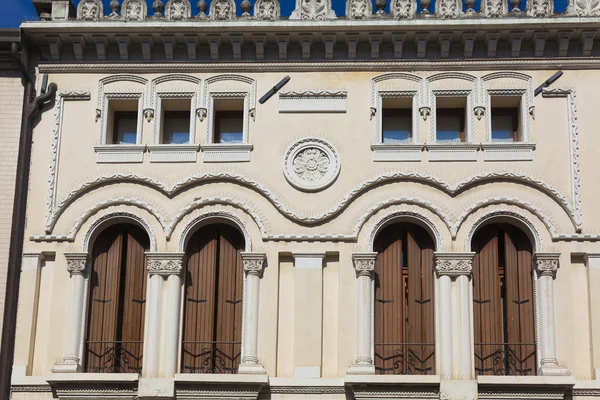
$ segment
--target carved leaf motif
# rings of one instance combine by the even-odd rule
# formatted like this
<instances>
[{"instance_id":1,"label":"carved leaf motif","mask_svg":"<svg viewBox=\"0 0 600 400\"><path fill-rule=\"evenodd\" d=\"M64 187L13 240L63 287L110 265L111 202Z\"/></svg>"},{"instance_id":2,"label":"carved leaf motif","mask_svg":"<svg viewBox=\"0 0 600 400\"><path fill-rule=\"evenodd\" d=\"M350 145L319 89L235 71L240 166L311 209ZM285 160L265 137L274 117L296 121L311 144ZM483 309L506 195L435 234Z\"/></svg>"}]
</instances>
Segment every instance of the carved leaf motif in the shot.
<instances>
[{"instance_id":1,"label":"carved leaf motif","mask_svg":"<svg viewBox=\"0 0 600 400\"><path fill-rule=\"evenodd\" d=\"M445 18L451 18L457 16L457 2L453 0L444 0L440 1L439 6L437 13L440 17Z\"/></svg>"},{"instance_id":2,"label":"carved leaf motif","mask_svg":"<svg viewBox=\"0 0 600 400\"><path fill-rule=\"evenodd\" d=\"M409 0L393 0L391 7L392 16L397 19L402 18L410 18L413 14L413 2Z\"/></svg>"},{"instance_id":3,"label":"carved leaf motif","mask_svg":"<svg viewBox=\"0 0 600 400\"><path fill-rule=\"evenodd\" d=\"M256 10L257 18L261 19L270 20L274 20L279 17L278 12L278 5L275 0L259 0L256 4Z\"/></svg>"},{"instance_id":4,"label":"carved leaf motif","mask_svg":"<svg viewBox=\"0 0 600 400\"><path fill-rule=\"evenodd\" d=\"M217 0L214 4L213 13L213 18L217 20L226 20L231 19L232 13L232 7L229 0Z\"/></svg>"},{"instance_id":5,"label":"carved leaf motif","mask_svg":"<svg viewBox=\"0 0 600 400\"><path fill-rule=\"evenodd\" d=\"M491 17L498 17L502 16L503 11L502 10L502 0L487 0L486 7L486 16Z\"/></svg>"},{"instance_id":6,"label":"carved leaf motif","mask_svg":"<svg viewBox=\"0 0 600 400\"><path fill-rule=\"evenodd\" d=\"M141 0L130 0L127 4L125 12L126 14L126 18L129 20L141 20L144 18L143 13L143 7L140 1Z\"/></svg>"},{"instance_id":7,"label":"carved leaf motif","mask_svg":"<svg viewBox=\"0 0 600 400\"><path fill-rule=\"evenodd\" d=\"M575 0L575 11L578 16L600 16L600 0Z\"/></svg>"},{"instance_id":8,"label":"carved leaf motif","mask_svg":"<svg viewBox=\"0 0 600 400\"><path fill-rule=\"evenodd\" d=\"M549 0L534 0L532 4L531 13L532 16L539 17L549 16L551 12L551 5Z\"/></svg>"},{"instance_id":9,"label":"carved leaf motif","mask_svg":"<svg viewBox=\"0 0 600 400\"><path fill-rule=\"evenodd\" d=\"M368 18L370 15L369 5L368 0L349 0L350 4L349 5L349 13L348 17L353 19L357 19Z\"/></svg>"},{"instance_id":10,"label":"carved leaf motif","mask_svg":"<svg viewBox=\"0 0 600 400\"><path fill-rule=\"evenodd\" d=\"M301 179L312 182L320 179L329 171L330 161L326 154L320 150L315 148L310 148L299 153L293 162L293 170Z\"/></svg>"},{"instance_id":11,"label":"carved leaf motif","mask_svg":"<svg viewBox=\"0 0 600 400\"><path fill-rule=\"evenodd\" d=\"M302 0L302 20L324 20L326 15L326 4L325 0Z\"/></svg>"}]
</instances>

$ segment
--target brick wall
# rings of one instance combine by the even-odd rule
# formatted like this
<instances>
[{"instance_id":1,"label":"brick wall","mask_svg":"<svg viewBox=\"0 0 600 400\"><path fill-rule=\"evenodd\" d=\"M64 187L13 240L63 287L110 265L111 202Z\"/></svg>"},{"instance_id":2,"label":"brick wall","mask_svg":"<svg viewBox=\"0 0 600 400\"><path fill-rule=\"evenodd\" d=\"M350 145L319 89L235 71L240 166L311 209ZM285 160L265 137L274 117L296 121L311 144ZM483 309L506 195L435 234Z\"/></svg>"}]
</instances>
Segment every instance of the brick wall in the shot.
<instances>
[{"instance_id":1,"label":"brick wall","mask_svg":"<svg viewBox=\"0 0 600 400\"><path fill-rule=\"evenodd\" d=\"M15 181L22 111L23 89L20 78L0 76L0 137L2 145L0 147L0 332L3 324L4 303L6 288L6 280L12 217Z\"/></svg>"}]
</instances>

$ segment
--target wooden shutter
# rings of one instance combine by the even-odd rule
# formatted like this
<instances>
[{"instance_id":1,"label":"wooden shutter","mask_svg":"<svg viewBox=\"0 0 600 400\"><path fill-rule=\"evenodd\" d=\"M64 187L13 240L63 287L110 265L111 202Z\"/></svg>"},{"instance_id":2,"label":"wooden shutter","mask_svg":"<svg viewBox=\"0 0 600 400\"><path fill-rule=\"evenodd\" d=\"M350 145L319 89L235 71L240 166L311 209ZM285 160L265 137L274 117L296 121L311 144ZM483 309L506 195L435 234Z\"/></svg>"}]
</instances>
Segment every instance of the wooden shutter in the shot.
<instances>
[{"instance_id":1,"label":"wooden shutter","mask_svg":"<svg viewBox=\"0 0 600 400\"><path fill-rule=\"evenodd\" d=\"M375 287L375 365L377 373L388 374L433 374L435 362L434 355L434 309L433 286L433 242L427 233L420 228L411 224L396 224L384 229L377 237L375 249L378 253L374 271Z\"/></svg>"},{"instance_id":2,"label":"wooden shutter","mask_svg":"<svg viewBox=\"0 0 600 400\"><path fill-rule=\"evenodd\" d=\"M186 274L185 311L183 343L182 372L209 373L235 373L241 360L241 337L243 269L240 252L244 249L244 237L234 228L224 225L211 225L201 229L192 236L187 249L188 263Z\"/></svg>"},{"instance_id":3,"label":"wooden shutter","mask_svg":"<svg viewBox=\"0 0 600 400\"><path fill-rule=\"evenodd\" d=\"M146 271L144 251L149 248L146 234L140 229L130 225L118 224L103 231L96 240L92 252L92 267L90 277L90 288L86 360L86 372L140 372L142 364L142 343L143 338Z\"/></svg>"}]
</instances>

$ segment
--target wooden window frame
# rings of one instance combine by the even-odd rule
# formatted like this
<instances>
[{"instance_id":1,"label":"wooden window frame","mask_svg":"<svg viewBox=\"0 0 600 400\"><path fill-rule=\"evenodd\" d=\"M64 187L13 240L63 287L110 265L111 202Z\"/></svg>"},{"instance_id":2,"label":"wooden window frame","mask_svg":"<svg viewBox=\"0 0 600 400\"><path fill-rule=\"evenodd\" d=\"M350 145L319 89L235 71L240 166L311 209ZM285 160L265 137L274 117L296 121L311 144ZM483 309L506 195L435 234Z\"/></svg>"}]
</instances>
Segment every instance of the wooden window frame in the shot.
<instances>
[{"instance_id":1,"label":"wooden window frame","mask_svg":"<svg viewBox=\"0 0 600 400\"><path fill-rule=\"evenodd\" d=\"M466 135L465 118L466 108L462 107L454 107L450 108L436 108L436 142L438 142L437 132L438 130L437 124L439 123L439 117L454 117L459 116L459 122L460 126L459 135L460 143L466 143ZM438 143L444 143L443 141Z\"/></svg>"}]
</instances>

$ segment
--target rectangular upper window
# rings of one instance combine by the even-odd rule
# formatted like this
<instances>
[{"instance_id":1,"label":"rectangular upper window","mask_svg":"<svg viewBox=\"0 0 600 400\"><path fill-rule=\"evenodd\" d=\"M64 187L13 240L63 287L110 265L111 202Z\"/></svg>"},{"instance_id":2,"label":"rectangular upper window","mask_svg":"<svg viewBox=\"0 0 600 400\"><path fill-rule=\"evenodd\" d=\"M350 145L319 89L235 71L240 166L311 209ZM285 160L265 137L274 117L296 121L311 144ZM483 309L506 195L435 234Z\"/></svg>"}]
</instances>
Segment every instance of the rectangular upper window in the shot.
<instances>
[{"instance_id":1,"label":"rectangular upper window","mask_svg":"<svg viewBox=\"0 0 600 400\"><path fill-rule=\"evenodd\" d=\"M438 108L436 112L436 142L465 142L465 108Z\"/></svg>"},{"instance_id":2,"label":"rectangular upper window","mask_svg":"<svg viewBox=\"0 0 600 400\"><path fill-rule=\"evenodd\" d=\"M188 144L190 140L190 115L191 99L167 99L161 101L162 122L161 143L164 144Z\"/></svg>"},{"instance_id":3,"label":"rectangular upper window","mask_svg":"<svg viewBox=\"0 0 600 400\"><path fill-rule=\"evenodd\" d=\"M510 97L492 97L491 102L491 138L492 142L515 142L519 141L519 119L520 99L515 97Z\"/></svg>"},{"instance_id":4,"label":"rectangular upper window","mask_svg":"<svg viewBox=\"0 0 600 400\"><path fill-rule=\"evenodd\" d=\"M215 100L214 105L214 143L229 144L243 143L244 109L244 103L243 99Z\"/></svg>"},{"instance_id":5,"label":"rectangular upper window","mask_svg":"<svg viewBox=\"0 0 600 400\"><path fill-rule=\"evenodd\" d=\"M106 143L113 144L137 144L138 112L138 99L133 100L110 100L108 104L108 117Z\"/></svg>"},{"instance_id":6,"label":"rectangular upper window","mask_svg":"<svg viewBox=\"0 0 600 400\"><path fill-rule=\"evenodd\" d=\"M411 106L412 102L412 98L387 98L383 99L382 120L382 143L409 143L412 139L412 111Z\"/></svg>"}]
</instances>

